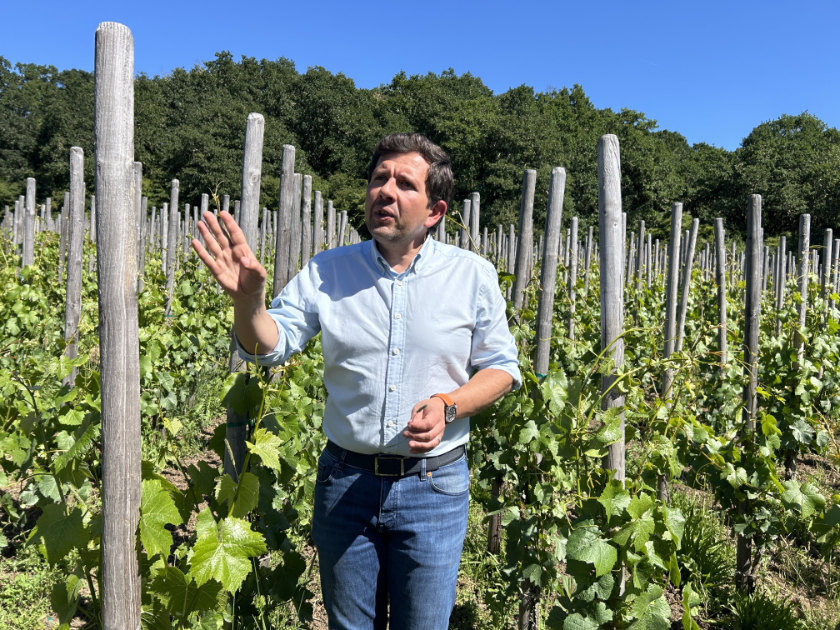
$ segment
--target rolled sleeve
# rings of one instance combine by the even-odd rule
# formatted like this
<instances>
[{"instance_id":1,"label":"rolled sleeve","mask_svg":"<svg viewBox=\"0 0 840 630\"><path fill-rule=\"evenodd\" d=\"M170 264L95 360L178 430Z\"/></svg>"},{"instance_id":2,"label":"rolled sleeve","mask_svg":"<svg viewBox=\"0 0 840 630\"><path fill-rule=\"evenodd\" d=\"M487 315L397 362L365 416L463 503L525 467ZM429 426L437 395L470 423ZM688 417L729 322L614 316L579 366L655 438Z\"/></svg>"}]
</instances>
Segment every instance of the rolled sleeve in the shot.
<instances>
[{"instance_id":1,"label":"rolled sleeve","mask_svg":"<svg viewBox=\"0 0 840 630\"><path fill-rule=\"evenodd\" d=\"M320 331L319 317L316 306L317 302L312 283L312 269L310 265L294 277L271 303L268 312L278 328L278 342L271 352L264 354L254 354L245 349L236 338L235 342L240 357L244 360L261 365L270 366L280 365L286 362L291 355L302 350L308 341Z\"/></svg>"},{"instance_id":2,"label":"rolled sleeve","mask_svg":"<svg viewBox=\"0 0 840 630\"><path fill-rule=\"evenodd\" d=\"M476 326L473 334L471 360L472 367L477 370L492 368L507 372L513 378L513 389L517 389L521 386L522 380L518 358L518 350L510 331L506 317L506 303L500 292L495 269L490 271L492 276L482 287L476 302Z\"/></svg>"}]
</instances>

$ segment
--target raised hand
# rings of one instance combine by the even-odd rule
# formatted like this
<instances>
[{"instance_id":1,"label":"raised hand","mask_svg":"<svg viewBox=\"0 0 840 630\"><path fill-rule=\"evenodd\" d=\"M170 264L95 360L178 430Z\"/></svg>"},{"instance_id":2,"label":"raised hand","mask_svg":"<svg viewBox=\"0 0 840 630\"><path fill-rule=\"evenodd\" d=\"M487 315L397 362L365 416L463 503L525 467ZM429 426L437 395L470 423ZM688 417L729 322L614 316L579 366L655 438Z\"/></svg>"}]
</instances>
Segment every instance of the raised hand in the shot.
<instances>
[{"instance_id":1,"label":"raised hand","mask_svg":"<svg viewBox=\"0 0 840 630\"><path fill-rule=\"evenodd\" d=\"M234 302L258 299L263 302L267 274L266 270L256 257L248 245L245 235L228 212L222 211L219 215L220 223L212 213L206 211L202 217L202 221L198 223L198 228L206 244L206 249L197 238L191 241L193 248L224 290L230 295Z\"/></svg>"}]
</instances>

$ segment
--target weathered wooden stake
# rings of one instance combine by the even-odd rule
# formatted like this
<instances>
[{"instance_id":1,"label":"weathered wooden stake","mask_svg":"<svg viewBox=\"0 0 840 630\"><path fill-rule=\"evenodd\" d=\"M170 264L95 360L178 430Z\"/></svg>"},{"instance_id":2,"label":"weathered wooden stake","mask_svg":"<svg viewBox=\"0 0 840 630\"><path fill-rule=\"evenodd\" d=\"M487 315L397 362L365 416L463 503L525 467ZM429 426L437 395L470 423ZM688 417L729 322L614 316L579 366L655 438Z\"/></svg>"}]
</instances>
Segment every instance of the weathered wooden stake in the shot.
<instances>
[{"instance_id":1,"label":"weathered wooden stake","mask_svg":"<svg viewBox=\"0 0 840 630\"><path fill-rule=\"evenodd\" d=\"M519 231L516 255L515 278L513 289L513 300L514 306L517 311L523 307L525 289L529 281L530 259L532 251L533 231L533 211L536 176L536 170L528 169L523 174L522 194L519 217Z\"/></svg>"},{"instance_id":2,"label":"weathered wooden stake","mask_svg":"<svg viewBox=\"0 0 840 630\"><path fill-rule=\"evenodd\" d=\"M569 311L569 316L568 333L571 340L575 340L576 291L578 271L578 216L571 217L570 240L567 248L570 252L568 292L570 302Z\"/></svg>"},{"instance_id":3,"label":"weathered wooden stake","mask_svg":"<svg viewBox=\"0 0 840 630\"><path fill-rule=\"evenodd\" d=\"M598 149L599 227L601 308L601 350L611 361L609 372L601 376L602 406L604 410L624 407L624 396L615 385L624 361L624 306L623 283L624 245L622 214L620 158L618 137L608 134L599 138ZM612 477L623 482L625 477L624 414L621 410L621 439L611 445L603 463L605 468L614 471Z\"/></svg>"},{"instance_id":4,"label":"weathered wooden stake","mask_svg":"<svg viewBox=\"0 0 840 630\"><path fill-rule=\"evenodd\" d=\"M82 279L82 256L84 240L84 196L85 198L83 167L84 157L83 150L79 147L70 147L70 190L68 196L67 228L68 242L66 285L65 323L64 338L67 343L64 355L71 359L77 357L77 336L81 313ZM75 381L77 371L74 367L62 382L67 386L72 386Z\"/></svg>"},{"instance_id":5,"label":"weathered wooden stake","mask_svg":"<svg viewBox=\"0 0 840 630\"><path fill-rule=\"evenodd\" d=\"M668 265L665 300L666 298L665 336L663 358L668 359L674 351L676 340L677 310L677 298L679 279L681 227L683 204L677 202L672 205L671 230L671 236L668 246ZM665 399L670 398L673 375L672 367L668 366L663 373L662 395Z\"/></svg>"},{"instance_id":6,"label":"weathered wooden stake","mask_svg":"<svg viewBox=\"0 0 840 630\"><path fill-rule=\"evenodd\" d=\"M303 175L302 203L301 234L301 267L306 266L310 259L312 254L312 227L311 223L312 219L312 175Z\"/></svg>"},{"instance_id":7,"label":"weathered wooden stake","mask_svg":"<svg viewBox=\"0 0 840 630\"><path fill-rule=\"evenodd\" d=\"M105 630L140 629L140 587L136 535L139 516L141 485L140 393L138 318L136 291L136 213L134 195L134 144L133 41L129 28L117 23L104 21L97 29L95 37L95 109L94 124L96 193L100 206L97 218L100 352L102 440L102 620Z\"/></svg>"},{"instance_id":8,"label":"weathered wooden stake","mask_svg":"<svg viewBox=\"0 0 840 630\"><path fill-rule=\"evenodd\" d=\"M314 196L313 240L313 244L312 255L314 256L323 250L324 242L324 229L323 224L324 216L322 195L321 191L315 191Z\"/></svg>"},{"instance_id":9,"label":"weathered wooden stake","mask_svg":"<svg viewBox=\"0 0 840 630\"><path fill-rule=\"evenodd\" d=\"M693 264L696 246L697 235L699 227L699 219L695 218L692 222L684 267L678 316L676 335L675 352L681 352L683 345L685 324Z\"/></svg>"},{"instance_id":10,"label":"weathered wooden stake","mask_svg":"<svg viewBox=\"0 0 840 630\"><path fill-rule=\"evenodd\" d=\"M800 295L798 328L795 335L795 343L797 350L797 370L804 358L805 340L801 331L805 329L807 312L810 259L809 255L810 247L810 214L801 214L799 222L799 233L798 256L799 263L798 272L798 288Z\"/></svg>"},{"instance_id":11,"label":"weathered wooden stake","mask_svg":"<svg viewBox=\"0 0 840 630\"><path fill-rule=\"evenodd\" d=\"M728 362L727 354L728 350L727 345L727 279L725 237L723 218L715 218L715 244L717 260L716 271L716 277L718 289L718 304L719 308L718 325L718 349L720 356L721 371Z\"/></svg>"},{"instance_id":12,"label":"weathered wooden stake","mask_svg":"<svg viewBox=\"0 0 840 630\"><path fill-rule=\"evenodd\" d=\"M744 371L746 379L743 395L743 409L742 413L744 434L748 436L754 433L757 413L758 354L759 325L762 287L761 271L763 246L761 235L761 195L750 195L747 217L746 267L745 272L746 282L744 336ZM740 592L752 592L755 585L756 558L753 549L753 539L738 534L736 549L736 585ZM742 501L738 507L739 514L744 514L750 509L747 501Z\"/></svg>"},{"instance_id":13,"label":"weathered wooden stake","mask_svg":"<svg viewBox=\"0 0 840 630\"><path fill-rule=\"evenodd\" d=\"M34 251L35 229L35 198L36 182L34 178L30 177L26 181L26 190L24 212L23 246L22 249L22 267L25 268L34 264Z\"/></svg>"},{"instance_id":14,"label":"weathered wooden stake","mask_svg":"<svg viewBox=\"0 0 840 630\"><path fill-rule=\"evenodd\" d=\"M544 378L548 371L556 283L559 237L562 227L562 218L566 176L565 168L556 167L552 169L549 186L546 222L545 249L542 262L540 283L541 289L538 308L537 333L537 341L534 368L539 378Z\"/></svg>"},{"instance_id":15,"label":"weathered wooden stake","mask_svg":"<svg viewBox=\"0 0 840 630\"><path fill-rule=\"evenodd\" d=\"M294 200L294 174L295 148L291 145L285 144L283 148L281 171L281 179L279 195L279 212L275 244L275 253L273 282L270 297L274 299L290 279L289 261L292 223L292 211Z\"/></svg>"}]
</instances>

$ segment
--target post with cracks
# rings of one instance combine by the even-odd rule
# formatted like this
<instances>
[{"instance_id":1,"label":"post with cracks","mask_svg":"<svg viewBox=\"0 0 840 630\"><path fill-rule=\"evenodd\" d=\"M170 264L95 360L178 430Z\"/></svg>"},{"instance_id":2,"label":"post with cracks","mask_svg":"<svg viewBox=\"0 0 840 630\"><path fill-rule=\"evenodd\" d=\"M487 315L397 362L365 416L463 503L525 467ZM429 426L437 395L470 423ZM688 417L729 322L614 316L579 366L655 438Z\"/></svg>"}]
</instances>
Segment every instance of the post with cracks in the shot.
<instances>
[{"instance_id":1,"label":"post with cracks","mask_svg":"<svg viewBox=\"0 0 840 630\"><path fill-rule=\"evenodd\" d=\"M613 478L623 482L625 477L624 396L616 385L624 360L624 310L623 277L624 251L621 194L620 156L618 139L615 135L607 134L598 139L598 153L599 224L601 308L601 349L605 356L611 360L609 371L601 376L602 407L605 411L614 408L622 409L620 426L622 438L611 445L603 463L605 468L613 471Z\"/></svg>"},{"instance_id":2,"label":"post with cracks","mask_svg":"<svg viewBox=\"0 0 840 630\"><path fill-rule=\"evenodd\" d=\"M132 630L140 628L140 584L136 540L141 494L141 465L138 315L136 290L137 244L134 190L134 142L133 41L129 28L117 23L104 21L97 29L95 37L94 103L95 189L99 204L96 228L98 249L99 327L101 362L102 466L102 623L106 630Z\"/></svg>"}]
</instances>

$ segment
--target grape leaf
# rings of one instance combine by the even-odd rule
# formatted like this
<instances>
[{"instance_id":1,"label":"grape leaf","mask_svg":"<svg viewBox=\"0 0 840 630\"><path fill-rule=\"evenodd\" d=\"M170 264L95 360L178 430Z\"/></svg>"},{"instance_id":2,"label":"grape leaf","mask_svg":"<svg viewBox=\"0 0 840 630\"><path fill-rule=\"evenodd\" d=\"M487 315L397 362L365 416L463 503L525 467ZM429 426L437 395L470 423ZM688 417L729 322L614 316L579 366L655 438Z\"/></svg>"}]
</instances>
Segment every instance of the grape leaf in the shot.
<instances>
[{"instance_id":1,"label":"grape leaf","mask_svg":"<svg viewBox=\"0 0 840 630\"><path fill-rule=\"evenodd\" d=\"M150 558L159 553L165 558L168 557L173 541L172 534L164 526L168 524L178 525L183 522L172 497L159 480L142 480L140 518L139 526L141 541Z\"/></svg>"},{"instance_id":2,"label":"grape leaf","mask_svg":"<svg viewBox=\"0 0 840 630\"><path fill-rule=\"evenodd\" d=\"M74 508L69 515L65 513L63 505L50 503L43 506L43 511L36 524L38 537L42 539L45 548L47 560L52 564L63 558L74 548L84 549L88 542L88 536L83 524L82 513L79 508Z\"/></svg>"},{"instance_id":3,"label":"grape leaf","mask_svg":"<svg viewBox=\"0 0 840 630\"><path fill-rule=\"evenodd\" d=\"M249 522L233 517L224 518L215 528L208 528L195 544L191 565L192 571L196 584L200 586L212 578L218 581L224 589L231 593L235 592L250 572L251 566L250 558L264 553L266 549L265 541L262 535L251 530Z\"/></svg>"},{"instance_id":4,"label":"grape leaf","mask_svg":"<svg viewBox=\"0 0 840 630\"><path fill-rule=\"evenodd\" d=\"M623 486L621 482L615 479L611 480L598 499L598 502L604 507L607 517L607 523L609 523L610 517L620 515L630 504L630 494Z\"/></svg>"},{"instance_id":5,"label":"grape leaf","mask_svg":"<svg viewBox=\"0 0 840 630\"><path fill-rule=\"evenodd\" d=\"M275 470L279 471L281 467L278 454L279 449L282 445L282 441L275 435L261 428L255 431L252 436L253 442L246 442L248 448L251 453L259 456L263 464Z\"/></svg>"},{"instance_id":6,"label":"grape leaf","mask_svg":"<svg viewBox=\"0 0 840 630\"><path fill-rule=\"evenodd\" d=\"M582 526L574 530L569 537L567 545L567 557L583 562L594 565L597 578L610 571L614 566L617 560L617 550L609 542L598 536L594 528Z\"/></svg>"}]
</instances>

